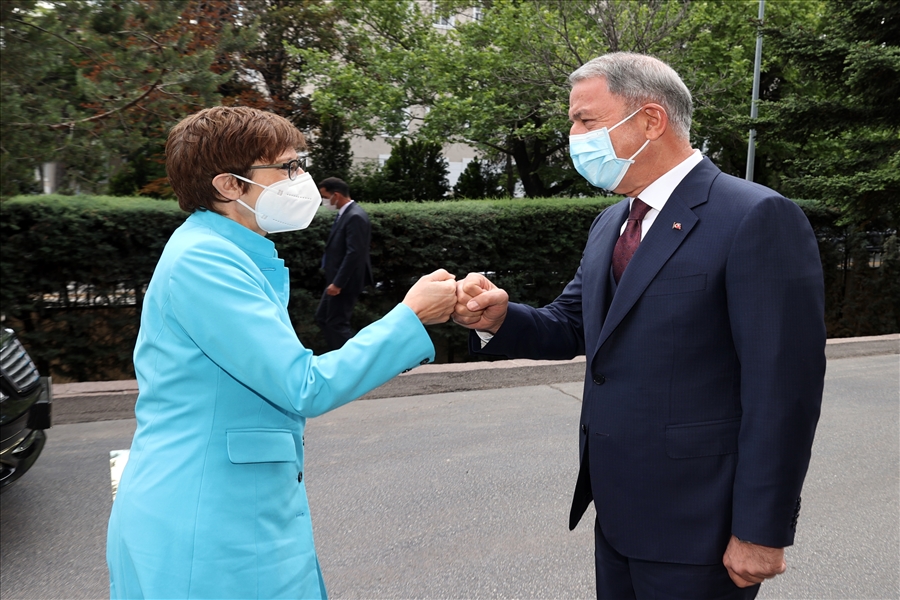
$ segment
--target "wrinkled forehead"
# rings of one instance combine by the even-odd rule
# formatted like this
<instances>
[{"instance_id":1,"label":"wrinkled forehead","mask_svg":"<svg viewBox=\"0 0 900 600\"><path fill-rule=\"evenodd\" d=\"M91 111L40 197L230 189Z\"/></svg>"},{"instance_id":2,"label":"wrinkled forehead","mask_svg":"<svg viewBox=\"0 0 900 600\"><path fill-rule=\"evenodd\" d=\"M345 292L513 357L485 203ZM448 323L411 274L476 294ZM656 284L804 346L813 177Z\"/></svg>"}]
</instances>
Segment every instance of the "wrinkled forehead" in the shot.
<instances>
[{"instance_id":1,"label":"wrinkled forehead","mask_svg":"<svg viewBox=\"0 0 900 600\"><path fill-rule=\"evenodd\" d=\"M595 77L580 80L574 83L570 92L568 117L571 122L604 118L619 117L624 110L625 104L625 99L610 92L604 77Z\"/></svg>"}]
</instances>

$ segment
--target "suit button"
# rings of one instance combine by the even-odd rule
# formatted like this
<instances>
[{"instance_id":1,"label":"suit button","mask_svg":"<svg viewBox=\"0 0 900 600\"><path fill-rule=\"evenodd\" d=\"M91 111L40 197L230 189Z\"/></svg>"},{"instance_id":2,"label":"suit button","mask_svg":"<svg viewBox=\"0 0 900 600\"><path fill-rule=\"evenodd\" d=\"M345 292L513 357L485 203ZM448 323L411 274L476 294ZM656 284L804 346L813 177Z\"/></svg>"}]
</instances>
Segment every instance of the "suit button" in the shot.
<instances>
[{"instance_id":1,"label":"suit button","mask_svg":"<svg viewBox=\"0 0 900 600\"><path fill-rule=\"evenodd\" d=\"M298 475L298 483L302 482L303 478L303 474L301 470Z\"/></svg>"},{"instance_id":2,"label":"suit button","mask_svg":"<svg viewBox=\"0 0 900 600\"><path fill-rule=\"evenodd\" d=\"M604 375L602 374L594 374L593 378L593 382L597 385L602 385L605 383L606 379Z\"/></svg>"},{"instance_id":3,"label":"suit button","mask_svg":"<svg viewBox=\"0 0 900 600\"><path fill-rule=\"evenodd\" d=\"M583 433L587 433L587 429L585 424L582 424L581 426L581 430Z\"/></svg>"},{"instance_id":4,"label":"suit button","mask_svg":"<svg viewBox=\"0 0 900 600\"><path fill-rule=\"evenodd\" d=\"M431 361L427 358L425 358L418 364L423 365L427 364Z\"/></svg>"}]
</instances>

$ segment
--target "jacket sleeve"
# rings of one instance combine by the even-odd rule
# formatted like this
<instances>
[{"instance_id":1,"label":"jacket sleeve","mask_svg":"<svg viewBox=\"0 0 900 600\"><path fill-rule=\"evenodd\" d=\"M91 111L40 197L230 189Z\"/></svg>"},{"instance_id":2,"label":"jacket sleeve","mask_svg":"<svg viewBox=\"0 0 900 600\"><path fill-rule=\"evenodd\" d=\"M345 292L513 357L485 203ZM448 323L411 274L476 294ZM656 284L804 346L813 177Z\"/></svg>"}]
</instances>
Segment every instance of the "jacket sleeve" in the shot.
<instances>
[{"instance_id":1,"label":"jacket sleeve","mask_svg":"<svg viewBox=\"0 0 900 600\"><path fill-rule=\"evenodd\" d=\"M510 303L506 318L495 336L482 348L480 339L474 331L470 333L469 348L472 353L532 359L565 360L584 354L585 350L582 310L582 271L580 266L574 278L553 302L541 308L535 308L524 304Z\"/></svg>"},{"instance_id":2,"label":"jacket sleeve","mask_svg":"<svg viewBox=\"0 0 900 600\"><path fill-rule=\"evenodd\" d=\"M267 294L264 278L250 259L222 241L205 243L188 248L171 271L168 301L180 327L218 367L268 401L288 412L307 417L317 416L355 399L408 369L434 359L434 349L430 338L414 312L405 305L398 305L383 318L363 329L340 350L317 356L301 344L277 299Z\"/></svg>"},{"instance_id":3,"label":"jacket sleeve","mask_svg":"<svg viewBox=\"0 0 900 600\"><path fill-rule=\"evenodd\" d=\"M800 492L809 465L814 434L820 412L825 370L824 283L816 239L806 217L794 203L774 195L757 204L742 221L733 242L726 267L726 286L731 327L741 368L740 388L742 415L738 446L739 457L734 485L732 533L740 539L772 547L792 545L799 508Z\"/></svg>"}]
</instances>

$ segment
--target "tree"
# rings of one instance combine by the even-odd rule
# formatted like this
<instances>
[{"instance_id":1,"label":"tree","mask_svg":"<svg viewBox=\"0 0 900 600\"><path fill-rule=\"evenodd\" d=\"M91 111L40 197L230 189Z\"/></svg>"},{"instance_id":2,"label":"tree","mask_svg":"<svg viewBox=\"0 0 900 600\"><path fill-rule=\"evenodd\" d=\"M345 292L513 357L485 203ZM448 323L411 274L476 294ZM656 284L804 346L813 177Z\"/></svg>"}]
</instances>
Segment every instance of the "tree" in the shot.
<instances>
[{"instance_id":1,"label":"tree","mask_svg":"<svg viewBox=\"0 0 900 600\"><path fill-rule=\"evenodd\" d=\"M679 73L692 93L694 105L692 140L694 147L700 148L725 172L742 178L745 174L749 130L755 125L750 123L752 78L758 29L759 0L694 0L686 17L674 35L680 42L670 55L664 57ZM817 22L824 14L824 2L820 0L804 0L804 2L767 2L765 23L775 26L799 25L808 26ZM760 97L765 100L776 100L783 91L785 63L771 52L769 39L764 37ZM777 189L780 181L773 172L786 157L784 146L769 143L757 145L757 163L754 180Z\"/></svg>"},{"instance_id":2,"label":"tree","mask_svg":"<svg viewBox=\"0 0 900 600\"><path fill-rule=\"evenodd\" d=\"M265 108L288 119L303 131L313 131L318 125L318 116L312 111L306 88L308 84L305 78L306 62L302 55L285 50L285 42L297 49L308 49L326 53L336 52L338 42L336 28L340 13L337 6L321 0L239 0L242 13L254 16L258 21L258 37L243 55L241 67L244 81L254 81L262 84L266 92L264 98L259 97L255 87L247 88L241 104L265 103Z\"/></svg>"},{"instance_id":3,"label":"tree","mask_svg":"<svg viewBox=\"0 0 900 600\"><path fill-rule=\"evenodd\" d=\"M312 103L322 113L347 115L349 126L370 136L386 133L471 144L488 156L508 156L527 196L596 194L572 169L568 156L568 75L586 61L607 51L631 51L654 54L678 70L693 93L696 106L694 140L731 173L742 173L745 160L758 0L494 0L483 3L482 20L467 20L472 0L445 0L437 3L439 13L458 16L451 30L434 28L434 17L407 0L335 0L347 22L339 56L302 50L317 89ZM770 3L768 23L804 23L816 17L822 1ZM765 85L779 77L778 63L769 63ZM414 125L406 130L410 116Z\"/></svg>"},{"instance_id":4,"label":"tree","mask_svg":"<svg viewBox=\"0 0 900 600\"><path fill-rule=\"evenodd\" d=\"M329 177L338 177L348 182L352 166L351 146L342 122L340 118L326 116L320 120L316 136L309 141L309 156L311 164L308 170L316 181Z\"/></svg>"},{"instance_id":5,"label":"tree","mask_svg":"<svg viewBox=\"0 0 900 600\"><path fill-rule=\"evenodd\" d=\"M3 43L0 123L3 141L0 169L3 195L29 190L35 167L50 160L66 163L70 189L104 190L107 180L131 162L146 161L138 170L145 179L161 173L161 143L169 126L188 113L218 102L217 86L230 78L220 59L242 46L251 32L234 32L235 5L227 0L174 0L164 3L147 0L124 0L117 2L12 0L0 4L0 34Z\"/></svg>"},{"instance_id":6,"label":"tree","mask_svg":"<svg viewBox=\"0 0 900 600\"><path fill-rule=\"evenodd\" d=\"M545 196L564 193L580 180L567 159L568 139L566 76L587 59L608 48L652 51L670 41L665 38L685 16L681 0L650 0L639 3L616 0L498 0L485 4L483 20L458 21L455 28L446 32L433 27L433 16L422 12L418 3L402 0L335 0L347 23L339 61L331 54L308 50L295 51L306 59L316 87L313 103L321 113L347 115L349 125L371 137L384 132L394 135L408 135L407 124L412 117L416 137L438 142L456 141L474 145L487 153L505 155L512 159L526 196ZM468 10L472 2L449 0L438 6L448 12ZM421 118L413 108L427 107Z\"/></svg>"},{"instance_id":7,"label":"tree","mask_svg":"<svg viewBox=\"0 0 900 600\"><path fill-rule=\"evenodd\" d=\"M453 197L458 198L480 199L485 198L497 198L504 196L504 190L501 184L502 173L492 168L492 166L480 160L473 160L467 164L453 188Z\"/></svg>"},{"instance_id":8,"label":"tree","mask_svg":"<svg viewBox=\"0 0 900 600\"><path fill-rule=\"evenodd\" d=\"M383 171L386 181L390 183L393 194L391 200L417 201L442 200L449 192L447 161L442 157L440 144L423 141L410 142L402 137L394 147L390 156L384 164Z\"/></svg>"},{"instance_id":9,"label":"tree","mask_svg":"<svg viewBox=\"0 0 900 600\"><path fill-rule=\"evenodd\" d=\"M816 27L788 26L766 28L765 34L771 49L787 66L780 99L762 103L760 110L760 145L784 145L787 156L779 173L785 193L793 197L819 199L841 211L844 221L858 226L897 231L900 220L900 4L887 0L828 0L826 15Z\"/></svg>"}]
</instances>

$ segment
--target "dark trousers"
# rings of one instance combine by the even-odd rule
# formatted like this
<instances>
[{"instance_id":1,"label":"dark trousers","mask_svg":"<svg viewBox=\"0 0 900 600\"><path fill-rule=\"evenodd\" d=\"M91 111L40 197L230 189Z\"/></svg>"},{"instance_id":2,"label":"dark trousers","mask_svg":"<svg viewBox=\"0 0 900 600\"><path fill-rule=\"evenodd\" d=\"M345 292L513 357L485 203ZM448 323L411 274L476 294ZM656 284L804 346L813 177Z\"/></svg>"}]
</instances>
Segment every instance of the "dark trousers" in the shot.
<instances>
[{"instance_id":1,"label":"dark trousers","mask_svg":"<svg viewBox=\"0 0 900 600\"><path fill-rule=\"evenodd\" d=\"M343 290L340 294L333 296L323 293L315 315L316 322L322 331L329 351L342 347L355 333L351 328L350 323L352 312L359 294L351 294Z\"/></svg>"},{"instance_id":2,"label":"dark trousers","mask_svg":"<svg viewBox=\"0 0 900 600\"><path fill-rule=\"evenodd\" d=\"M741 589L733 583L722 563L714 565L697 565L651 562L627 558L616 551L605 538L597 520L595 524L595 550L598 600L751 600L756 597L761 586L757 585Z\"/></svg>"}]
</instances>

